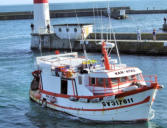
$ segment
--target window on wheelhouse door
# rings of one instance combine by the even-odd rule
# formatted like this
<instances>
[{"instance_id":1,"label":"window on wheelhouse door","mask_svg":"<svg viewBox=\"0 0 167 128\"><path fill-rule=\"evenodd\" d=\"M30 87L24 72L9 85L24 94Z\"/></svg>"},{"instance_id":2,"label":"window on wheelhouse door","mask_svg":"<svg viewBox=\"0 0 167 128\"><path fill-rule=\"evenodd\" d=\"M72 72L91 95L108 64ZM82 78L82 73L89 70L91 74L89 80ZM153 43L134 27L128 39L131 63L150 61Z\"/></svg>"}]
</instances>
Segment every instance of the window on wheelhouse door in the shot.
<instances>
[{"instance_id":1,"label":"window on wheelhouse door","mask_svg":"<svg viewBox=\"0 0 167 128\"><path fill-rule=\"evenodd\" d=\"M61 79L61 94L63 94L67 95L68 89L67 91L68 88L67 83L68 85L68 81L64 79Z\"/></svg>"},{"instance_id":2,"label":"window on wheelhouse door","mask_svg":"<svg viewBox=\"0 0 167 128\"><path fill-rule=\"evenodd\" d=\"M82 76L78 76L78 82L81 86L82 82Z\"/></svg>"}]
</instances>

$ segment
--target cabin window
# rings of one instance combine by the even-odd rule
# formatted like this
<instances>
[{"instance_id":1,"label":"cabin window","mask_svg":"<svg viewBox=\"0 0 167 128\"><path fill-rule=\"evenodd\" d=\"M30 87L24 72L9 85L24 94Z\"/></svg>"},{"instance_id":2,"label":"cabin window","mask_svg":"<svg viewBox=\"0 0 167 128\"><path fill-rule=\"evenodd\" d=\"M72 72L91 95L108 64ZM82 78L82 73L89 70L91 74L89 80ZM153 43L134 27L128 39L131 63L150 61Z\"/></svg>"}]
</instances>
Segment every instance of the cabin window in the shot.
<instances>
[{"instance_id":1,"label":"cabin window","mask_svg":"<svg viewBox=\"0 0 167 128\"><path fill-rule=\"evenodd\" d=\"M66 31L69 32L69 28L66 28Z\"/></svg>"},{"instance_id":2,"label":"cabin window","mask_svg":"<svg viewBox=\"0 0 167 128\"><path fill-rule=\"evenodd\" d=\"M137 80L142 80L141 74L137 74L136 76Z\"/></svg>"},{"instance_id":3,"label":"cabin window","mask_svg":"<svg viewBox=\"0 0 167 128\"><path fill-rule=\"evenodd\" d=\"M132 76L132 80L137 80L136 75L132 75L131 78Z\"/></svg>"},{"instance_id":4,"label":"cabin window","mask_svg":"<svg viewBox=\"0 0 167 128\"><path fill-rule=\"evenodd\" d=\"M98 86L104 86L104 79L102 78L98 78L97 80Z\"/></svg>"},{"instance_id":5,"label":"cabin window","mask_svg":"<svg viewBox=\"0 0 167 128\"><path fill-rule=\"evenodd\" d=\"M78 76L78 82L81 86L82 82L82 77L80 76Z\"/></svg>"},{"instance_id":6,"label":"cabin window","mask_svg":"<svg viewBox=\"0 0 167 128\"><path fill-rule=\"evenodd\" d=\"M132 76L128 76L128 80L131 81L133 81L133 77Z\"/></svg>"},{"instance_id":7,"label":"cabin window","mask_svg":"<svg viewBox=\"0 0 167 128\"><path fill-rule=\"evenodd\" d=\"M68 90L67 83L68 83L67 80L63 79L61 79L61 94L67 94L67 88Z\"/></svg>"},{"instance_id":8,"label":"cabin window","mask_svg":"<svg viewBox=\"0 0 167 128\"><path fill-rule=\"evenodd\" d=\"M140 74L135 74L137 75L128 76L129 81L138 80L142 80L142 75Z\"/></svg>"},{"instance_id":9,"label":"cabin window","mask_svg":"<svg viewBox=\"0 0 167 128\"><path fill-rule=\"evenodd\" d=\"M77 28L74 28L74 32L77 32Z\"/></svg>"},{"instance_id":10,"label":"cabin window","mask_svg":"<svg viewBox=\"0 0 167 128\"><path fill-rule=\"evenodd\" d=\"M105 79L105 85L106 87L110 87L110 79Z\"/></svg>"},{"instance_id":11,"label":"cabin window","mask_svg":"<svg viewBox=\"0 0 167 128\"><path fill-rule=\"evenodd\" d=\"M95 78L91 78L91 84L94 85L96 84Z\"/></svg>"},{"instance_id":12,"label":"cabin window","mask_svg":"<svg viewBox=\"0 0 167 128\"><path fill-rule=\"evenodd\" d=\"M57 30L60 32L62 32L62 29L60 28Z\"/></svg>"},{"instance_id":13,"label":"cabin window","mask_svg":"<svg viewBox=\"0 0 167 128\"><path fill-rule=\"evenodd\" d=\"M112 84L113 85L117 85L118 83L118 82L117 78L111 78Z\"/></svg>"},{"instance_id":14,"label":"cabin window","mask_svg":"<svg viewBox=\"0 0 167 128\"><path fill-rule=\"evenodd\" d=\"M121 77L120 80L120 82L126 82L127 81L126 77Z\"/></svg>"}]
</instances>

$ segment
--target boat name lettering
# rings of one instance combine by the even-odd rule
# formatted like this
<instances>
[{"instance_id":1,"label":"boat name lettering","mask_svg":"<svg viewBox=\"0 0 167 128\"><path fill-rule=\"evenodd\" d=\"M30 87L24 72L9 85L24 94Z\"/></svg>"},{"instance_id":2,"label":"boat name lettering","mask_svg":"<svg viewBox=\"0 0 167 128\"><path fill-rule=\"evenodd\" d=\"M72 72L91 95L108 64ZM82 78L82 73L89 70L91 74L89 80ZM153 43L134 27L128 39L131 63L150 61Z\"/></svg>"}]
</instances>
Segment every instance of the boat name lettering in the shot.
<instances>
[{"instance_id":1,"label":"boat name lettering","mask_svg":"<svg viewBox=\"0 0 167 128\"><path fill-rule=\"evenodd\" d=\"M127 69L129 70L115 72L115 75L120 75L126 73L136 72L135 71L135 69Z\"/></svg>"},{"instance_id":2,"label":"boat name lettering","mask_svg":"<svg viewBox=\"0 0 167 128\"><path fill-rule=\"evenodd\" d=\"M133 103L134 101L134 99L133 98L130 98L126 99L119 99L111 101L102 102L103 107L112 106L124 105L129 103Z\"/></svg>"}]
</instances>

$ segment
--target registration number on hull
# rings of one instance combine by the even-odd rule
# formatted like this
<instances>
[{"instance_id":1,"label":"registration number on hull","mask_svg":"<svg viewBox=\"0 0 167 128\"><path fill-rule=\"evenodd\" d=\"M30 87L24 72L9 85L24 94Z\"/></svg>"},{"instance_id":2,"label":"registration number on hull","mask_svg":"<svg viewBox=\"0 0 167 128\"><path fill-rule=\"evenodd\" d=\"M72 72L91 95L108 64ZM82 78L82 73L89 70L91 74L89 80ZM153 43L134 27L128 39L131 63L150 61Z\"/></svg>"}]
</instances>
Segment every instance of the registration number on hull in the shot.
<instances>
[{"instance_id":1,"label":"registration number on hull","mask_svg":"<svg viewBox=\"0 0 167 128\"><path fill-rule=\"evenodd\" d=\"M103 107L114 106L112 107L117 106L126 105L127 104L135 102L134 101L134 99L132 98L129 98L125 99L118 99L110 101L102 102Z\"/></svg>"}]
</instances>

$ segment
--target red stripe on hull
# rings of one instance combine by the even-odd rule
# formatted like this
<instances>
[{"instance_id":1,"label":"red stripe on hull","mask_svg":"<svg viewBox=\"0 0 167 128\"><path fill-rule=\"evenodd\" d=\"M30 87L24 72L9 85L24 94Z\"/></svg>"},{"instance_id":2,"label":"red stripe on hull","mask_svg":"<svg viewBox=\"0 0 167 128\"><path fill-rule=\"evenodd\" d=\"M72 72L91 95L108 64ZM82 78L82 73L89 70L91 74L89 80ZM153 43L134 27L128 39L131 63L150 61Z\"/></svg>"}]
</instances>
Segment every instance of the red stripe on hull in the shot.
<instances>
[{"instance_id":1,"label":"red stripe on hull","mask_svg":"<svg viewBox=\"0 0 167 128\"><path fill-rule=\"evenodd\" d=\"M150 96L148 97L142 101L140 102L128 105L121 106L112 108L98 109L85 109L75 108L62 106L55 104L54 104L47 102L49 104L60 108L72 110L85 111L105 111L118 109L130 107L137 105L143 104L149 102L150 98Z\"/></svg>"},{"instance_id":2,"label":"red stripe on hull","mask_svg":"<svg viewBox=\"0 0 167 128\"><path fill-rule=\"evenodd\" d=\"M109 94L100 95L96 96L81 96L67 95L60 94L49 92L44 90L40 90L40 92L45 94L57 97L68 98L70 97L83 98L91 99L96 98L102 98L106 96L113 96L114 95L118 98L119 98L132 95L136 94L149 90L153 89L157 89L157 86L159 85L157 85L148 87L147 86L145 87L130 91L126 92L121 92Z\"/></svg>"},{"instance_id":3,"label":"red stripe on hull","mask_svg":"<svg viewBox=\"0 0 167 128\"><path fill-rule=\"evenodd\" d=\"M34 4L41 3L48 3L48 0L34 0Z\"/></svg>"}]
</instances>

